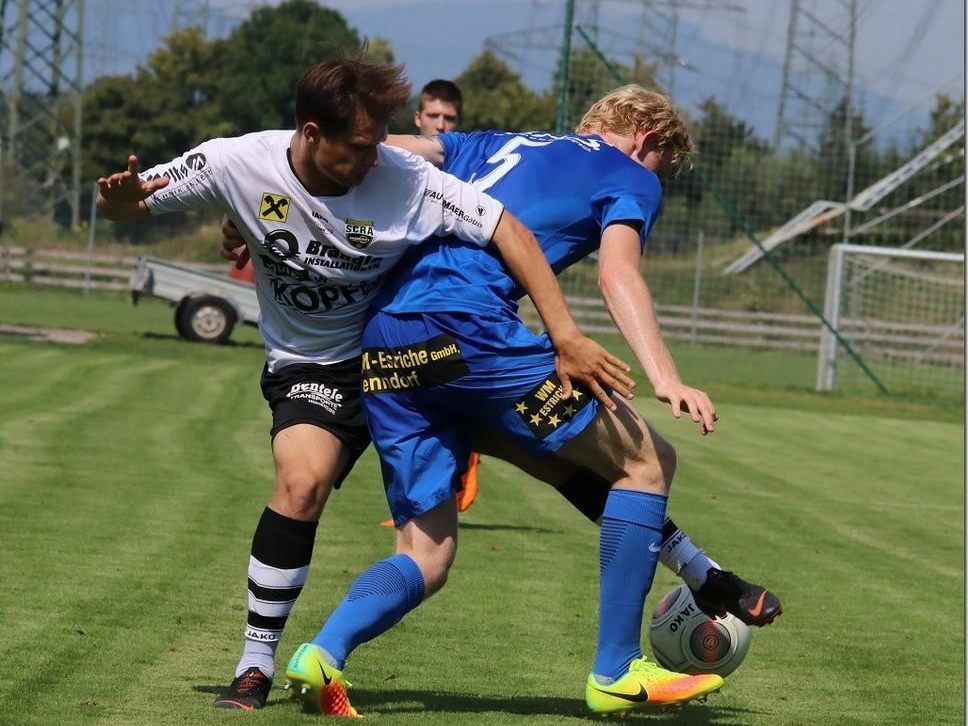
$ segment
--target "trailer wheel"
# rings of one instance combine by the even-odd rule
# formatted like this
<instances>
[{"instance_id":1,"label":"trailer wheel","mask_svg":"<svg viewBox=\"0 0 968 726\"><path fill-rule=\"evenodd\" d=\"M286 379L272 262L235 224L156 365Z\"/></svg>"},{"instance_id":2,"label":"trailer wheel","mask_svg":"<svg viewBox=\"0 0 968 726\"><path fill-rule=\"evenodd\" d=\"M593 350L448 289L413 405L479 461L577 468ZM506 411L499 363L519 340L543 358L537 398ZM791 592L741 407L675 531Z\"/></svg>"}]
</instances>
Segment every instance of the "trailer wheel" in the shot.
<instances>
[{"instance_id":1,"label":"trailer wheel","mask_svg":"<svg viewBox=\"0 0 968 726\"><path fill-rule=\"evenodd\" d=\"M179 336L185 339L188 339L188 333L186 330L184 323L184 310L186 303L191 299L186 297L181 300L175 307L174 312L174 325Z\"/></svg>"},{"instance_id":2,"label":"trailer wheel","mask_svg":"<svg viewBox=\"0 0 968 726\"><path fill-rule=\"evenodd\" d=\"M175 314L175 325L180 335L189 341L219 344L224 343L229 339L237 319L235 310L223 299L213 296L200 296L185 299L177 306Z\"/></svg>"}]
</instances>

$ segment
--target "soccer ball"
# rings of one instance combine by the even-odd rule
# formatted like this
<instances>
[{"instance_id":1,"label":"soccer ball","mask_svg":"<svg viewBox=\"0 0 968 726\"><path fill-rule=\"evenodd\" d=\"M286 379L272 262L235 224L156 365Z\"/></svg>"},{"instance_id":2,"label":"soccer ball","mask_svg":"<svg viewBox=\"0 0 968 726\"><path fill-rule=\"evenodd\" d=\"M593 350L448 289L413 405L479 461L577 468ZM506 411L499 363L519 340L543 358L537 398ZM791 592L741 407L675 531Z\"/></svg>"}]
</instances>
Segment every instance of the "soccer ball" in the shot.
<instances>
[{"instance_id":1,"label":"soccer ball","mask_svg":"<svg viewBox=\"0 0 968 726\"><path fill-rule=\"evenodd\" d=\"M656 607L651 619L650 630L650 643L656 659L664 668L677 672L693 674L712 673L725 676L736 670L747 654L751 638L749 628L733 615L727 614L725 618L709 618L696 604L687 585L680 585L663 597Z\"/></svg>"}]
</instances>

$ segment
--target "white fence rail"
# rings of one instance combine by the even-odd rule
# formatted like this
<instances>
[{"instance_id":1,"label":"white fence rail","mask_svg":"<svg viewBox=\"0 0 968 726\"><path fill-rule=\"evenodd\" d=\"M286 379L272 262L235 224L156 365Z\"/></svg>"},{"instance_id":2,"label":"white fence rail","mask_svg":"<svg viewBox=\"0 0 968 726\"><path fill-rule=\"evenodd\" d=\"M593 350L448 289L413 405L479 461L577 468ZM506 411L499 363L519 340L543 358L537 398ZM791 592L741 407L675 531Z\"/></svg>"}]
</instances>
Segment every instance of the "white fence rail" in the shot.
<instances>
[{"instance_id":1,"label":"white fence rail","mask_svg":"<svg viewBox=\"0 0 968 726\"><path fill-rule=\"evenodd\" d=\"M123 291L128 289L128 281L138 257L106 254L90 255L86 253L61 250L0 245L0 280L19 282L44 286ZM196 269L223 274L227 274L228 264L203 264L196 263L187 265Z\"/></svg>"},{"instance_id":2,"label":"white fence rail","mask_svg":"<svg viewBox=\"0 0 968 726\"><path fill-rule=\"evenodd\" d=\"M657 308L664 335L667 339L695 343L797 351L814 354L820 345L822 328L814 316L659 304ZM81 252L8 246L0 246L0 280L22 282L35 285L85 289L127 290L129 277L137 261L136 257L117 255L91 255ZM876 321L845 318L840 320L841 331L860 346L862 355L876 359L916 358L919 362L957 365L964 359L964 333L963 329L943 330L938 326L924 325L881 324ZM615 328L600 298L568 295L568 301L582 329L589 333L615 333ZM195 269L227 274L227 264L194 264ZM522 312L529 321L538 323L536 312L527 304L522 306Z\"/></svg>"},{"instance_id":3,"label":"white fence rail","mask_svg":"<svg viewBox=\"0 0 968 726\"><path fill-rule=\"evenodd\" d=\"M815 354L821 342L822 326L818 319L811 315L772 313L658 304L657 310L664 337L668 340L676 340L694 343L796 351ZM862 319L842 318L839 322L842 334L857 343L866 358L888 360L909 357L928 364L955 365L964 358L964 331L937 325L889 323ZM600 298L567 296L572 312L585 333L614 334L616 330ZM529 304L522 304L522 313L528 321L540 325L537 315Z\"/></svg>"}]
</instances>

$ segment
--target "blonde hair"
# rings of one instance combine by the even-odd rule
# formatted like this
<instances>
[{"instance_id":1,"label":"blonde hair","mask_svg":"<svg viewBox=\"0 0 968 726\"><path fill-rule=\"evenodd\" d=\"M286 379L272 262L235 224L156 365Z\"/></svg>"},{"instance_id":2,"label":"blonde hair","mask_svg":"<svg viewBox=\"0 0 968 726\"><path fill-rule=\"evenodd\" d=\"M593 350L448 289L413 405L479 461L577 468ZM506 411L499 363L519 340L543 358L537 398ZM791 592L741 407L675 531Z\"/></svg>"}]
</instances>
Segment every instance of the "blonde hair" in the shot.
<instances>
[{"instance_id":1,"label":"blonde hair","mask_svg":"<svg viewBox=\"0 0 968 726\"><path fill-rule=\"evenodd\" d=\"M629 84L613 90L594 103L586 113L577 127L577 133L591 133L609 131L620 134L631 134L641 131L653 131L658 134L657 149L662 152L671 168L676 169L696 150L683 120L667 96L644 88L636 84Z\"/></svg>"}]
</instances>

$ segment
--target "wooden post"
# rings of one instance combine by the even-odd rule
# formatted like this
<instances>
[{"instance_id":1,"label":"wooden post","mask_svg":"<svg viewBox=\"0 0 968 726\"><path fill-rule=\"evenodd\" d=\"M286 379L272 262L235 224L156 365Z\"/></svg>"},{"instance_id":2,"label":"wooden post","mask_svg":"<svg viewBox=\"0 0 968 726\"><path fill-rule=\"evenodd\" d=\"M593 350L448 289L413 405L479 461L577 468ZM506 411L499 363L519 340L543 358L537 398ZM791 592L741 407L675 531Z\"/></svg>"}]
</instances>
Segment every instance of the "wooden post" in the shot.
<instances>
[{"instance_id":1,"label":"wooden post","mask_svg":"<svg viewBox=\"0 0 968 726\"><path fill-rule=\"evenodd\" d=\"M702 260L704 240L704 232L700 230L698 235L696 260L692 306L692 323L690 337L690 344L695 345L697 341L699 308L702 271Z\"/></svg>"}]
</instances>

